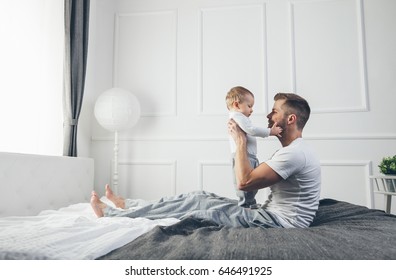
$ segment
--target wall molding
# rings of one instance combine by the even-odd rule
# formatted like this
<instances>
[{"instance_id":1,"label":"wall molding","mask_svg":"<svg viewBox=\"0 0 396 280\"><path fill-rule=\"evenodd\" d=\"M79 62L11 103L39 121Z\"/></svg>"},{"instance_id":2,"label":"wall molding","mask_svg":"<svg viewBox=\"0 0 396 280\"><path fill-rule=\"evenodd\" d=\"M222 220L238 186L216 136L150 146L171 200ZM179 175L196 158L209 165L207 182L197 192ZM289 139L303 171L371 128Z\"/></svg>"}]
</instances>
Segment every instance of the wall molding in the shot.
<instances>
[{"instance_id":1,"label":"wall molding","mask_svg":"<svg viewBox=\"0 0 396 280\"><path fill-rule=\"evenodd\" d=\"M198 177L197 175L198 181L198 188L199 186L200 190L203 190L203 176L204 170L203 172L204 167L213 166L225 166L231 168L231 161L199 161L198 164ZM231 169L230 168L230 173L231 171Z\"/></svg>"},{"instance_id":2,"label":"wall molding","mask_svg":"<svg viewBox=\"0 0 396 280\"><path fill-rule=\"evenodd\" d=\"M338 166L347 167L363 167L364 169L365 181L365 185L367 204L366 206L370 208L374 208L374 192L372 180L371 181L370 177L372 174L372 166L373 162L370 160L321 160L320 163L321 166L335 166L340 167Z\"/></svg>"},{"instance_id":3,"label":"wall molding","mask_svg":"<svg viewBox=\"0 0 396 280\"><path fill-rule=\"evenodd\" d=\"M366 49L366 44L364 22L364 12L362 0L349 0L355 3L356 9L358 43L357 50L359 54L360 85L361 89L360 94L360 101L361 103L355 106L341 107L316 108L312 109L312 113L317 114L327 113L364 112L368 112L370 109L369 103L368 82L367 68ZM320 1L309 1L293 2L293 1L289 3L290 33L290 39L291 71L292 91L297 93L297 80L295 35L295 15L294 10L295 6L301 3L320 3ZM336 0L324 0L321 2L336 2Z\"/></svg>"},{"instance_id":4,"label":"wall molding","mask_svg":"<svg viewBox=\"0 0 396 280\"><path fill-rule=\"evenodd\" d=\"M266 116L268 114L267 110L269 105L267 104L268 100L268 58L267 35L267 2L262 3L246 4L226 6L220 6L203 8L199 9L199 30L198 36L199 40L198 44L199 48L198 69L198 116L224 116L224 113L220 112L204 112L204 93L203 89L204 85L203 76L203 66L204 62L203 51L203 39L204 35L203 26L203 16L205 11L217 11L235 9L248 8L253 7L262 10L262 21L261 23L263 30L262 38L261 39L263 44L262 57L262 64L264 75L262 82L261 80L263 92L262 96L263 100L263 106L262 111L256 110L254 114L258 116L262 115Z\"/></svg>"},{"instance_id":5,"label":"wall molding","mask_svg":"<svg viewBox=\"0 0 396 280\"><path fill-rule=\"evenodd\" d=\"M225 141L229 141L228 137L214 137L196 136L198 137L190 136L161 137L141 137L119 136L119 141L138 142L149 142L147 141L156 142L206 142ZM305 135L303 139L310 140L346 140L344 141L353 140L360 140L364 141L373 140L396 140L396 134L327 134L329 135L323 134L312 134L310 135ZM96 142L114 141L114 136L92 136L91 141ZM265 141L279 141L275 138L271 137L266 139L258 138L258 142Z\"/></svg>"},{"instance_id":6,"label":"wall molding","mask_svg":"<svg viewBox=\"0 0 396 280\"><path fill-rule=\"evenodd\" d=\"M177 160L168 160L170 161L162 160L130 160L122 159L118 161L118 165L121 166L168 166L171 168L172 172L171 179L170 190L169 190L172 195L176 195L177 188L176 184L177 180ZM113 170L114 162L115 161L111 160L111 174L113 174ZM120 171L118 177L120 178Z\"/></svg>"},{"instance_id":7,"label":"wall molding","mask_svg":"<svg viewBox=\"0 0 396 280\"><path fill-rule=\"evenodd\" d=\"M120 23L120 19L128 17L150 15L160 15L169 14L175 17L175 53L173 87L173 92L169 95L172 99L172 107L168 111L152 112L142 112L141 117L156 117L173 116L177 116L177 112L178 110L177 106L178 100L177 83L178 79L177 68L178 61L177 61L178 27L178 9L169 9L171 10L149 11L132 12L124 13L115 13L114 32L113 57L113 87L124 87L121 85L119 85L119 78L118 80L119 72L118 68L119 54L119 41L120 37L119 33Z\"/></svg>"},{"instance_id":8,"label":"wall molding","mask_svg":"<svg viewBox=\"0 0 396 280\"><path fill-rule=\"evenodd\" d=\"M363 167L365 179L364 178L365 184L364 186L365 192L367 208L368 207L374 208L374 198L373 185L371 181L370 176L372 173L372 160L323 160L319 162L321 166L333 167ZM197 171L198 185L201 190L203 190L204 168L207 167L224 167L231 168L231 161L213 161L210 160L206 161L198 161Z\"/></svg>"}]
</instances>

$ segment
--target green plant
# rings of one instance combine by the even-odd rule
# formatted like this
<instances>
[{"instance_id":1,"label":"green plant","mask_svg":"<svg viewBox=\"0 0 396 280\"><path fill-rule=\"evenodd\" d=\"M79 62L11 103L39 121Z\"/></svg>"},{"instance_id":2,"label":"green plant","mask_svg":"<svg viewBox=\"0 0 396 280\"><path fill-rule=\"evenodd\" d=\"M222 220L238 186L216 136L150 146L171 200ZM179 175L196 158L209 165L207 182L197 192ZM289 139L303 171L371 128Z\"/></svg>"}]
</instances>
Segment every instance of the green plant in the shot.
<instances>
[{"instance_id":1,"label":"green plant","mask_svg":"<svg viewBox=\"0 0 396 280\"><path fill-rule=\"evenodd\" d=\"M394 157L384 157L378 166L380 170L381 173L388 175L396 175L396 155L392 156Z\"/></svg>"}]
</instances>

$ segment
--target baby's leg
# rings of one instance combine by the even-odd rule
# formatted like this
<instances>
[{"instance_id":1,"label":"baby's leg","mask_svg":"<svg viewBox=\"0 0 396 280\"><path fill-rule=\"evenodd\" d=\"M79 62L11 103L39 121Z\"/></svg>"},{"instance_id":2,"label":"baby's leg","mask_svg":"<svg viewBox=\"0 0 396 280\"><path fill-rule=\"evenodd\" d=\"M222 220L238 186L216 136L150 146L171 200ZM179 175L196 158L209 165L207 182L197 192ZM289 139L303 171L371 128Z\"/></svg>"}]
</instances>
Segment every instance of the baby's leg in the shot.
<instances>
[{"instance_id":1,"label":"baby's leg","mask_svg":"<svg viewBox=\"0 0 396 280\"><path fill-rule=\"evenodd\" d=\"M238 205L242 207L249 208L258 208L259 206L256 201L255 197L258 191L257 190L248 192L240 190L237 188L237 184L236 182L234 166L235 166L235 159L233 156L233 161L232 163L234 179L234 185L236 190L236 194L238 198ZM256 168L259 164L258 158L249 154L249 161L252 168Z\"/></svg>"}]
</instances>

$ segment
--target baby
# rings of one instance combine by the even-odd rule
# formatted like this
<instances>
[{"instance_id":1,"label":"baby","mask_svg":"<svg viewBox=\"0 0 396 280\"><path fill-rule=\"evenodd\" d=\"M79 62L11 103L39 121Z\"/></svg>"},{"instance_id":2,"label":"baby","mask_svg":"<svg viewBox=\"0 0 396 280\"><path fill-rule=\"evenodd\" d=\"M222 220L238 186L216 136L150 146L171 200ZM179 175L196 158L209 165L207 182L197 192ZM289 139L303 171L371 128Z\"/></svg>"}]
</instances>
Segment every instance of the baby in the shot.
<instances>
[{"instance_id":1,"label":"baby","mask_svg":"<svg viewBox=\"0 0 396 280\"><path fill-rule=\"evenodd\" d=\"M254 126L249 118L253 111L254 101L254 95L244 87L238 86L230 89L226 96L226 104L229 111L229 118L234 120L242 130L246 133L247 143L247 151L249 160L252 168L256 168L259 164L257 157L257 143L256 136L265 138L269 136L278 135L282 132L282 128L273 126L272 128L260 127ZM248 192L238 190L234 171L236 146L234 141L230 135L230 143L232 158L233 180L237 195L239 200L238 204L243 207L254 208L258 207L255 197L257 190Z\"/></svg>"}]
</instances>

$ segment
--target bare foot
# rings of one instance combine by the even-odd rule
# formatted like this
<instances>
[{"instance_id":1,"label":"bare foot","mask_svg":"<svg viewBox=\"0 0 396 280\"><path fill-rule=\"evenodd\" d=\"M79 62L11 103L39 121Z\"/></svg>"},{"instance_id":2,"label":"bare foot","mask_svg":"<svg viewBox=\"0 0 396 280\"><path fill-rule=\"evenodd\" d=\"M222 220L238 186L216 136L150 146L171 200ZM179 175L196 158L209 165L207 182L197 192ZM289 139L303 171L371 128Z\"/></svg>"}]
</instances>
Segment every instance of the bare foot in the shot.
<instances>
[{"instance_id":1,"label":"bare foot","mask_svg":"<svg viewBox=\"0 0 396 280\"><path fill-rule=\"evenodd\" d=\"M103 211L104 208L106 208L106 204L101 201L98 196L96 192L94 191L92 191L91 196L91 200L90 202L92 207L94 211L97 216L98 217L102 217L104 216Z\"/></svg>"},{"instance_id":2,"label":"bare foot","mask_svg":"<svg viewBox=\"0 0 396 280\"><path fill-rule=\"evenodd\" d=\"M118 196L115 195L108 184L106 184L105 189L105 194L108 199L114 203L116 207L120 208L125 209L125 201L122 197Z\"/></svg>"}]
</instances>

